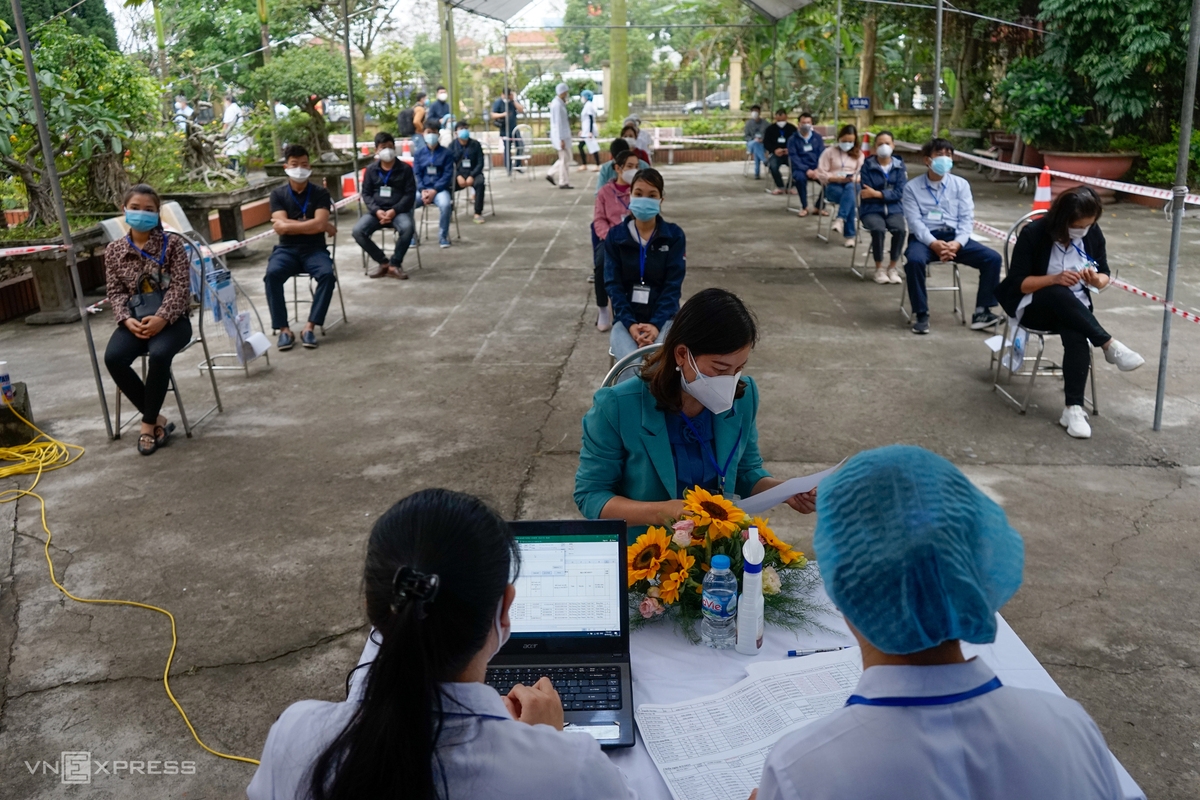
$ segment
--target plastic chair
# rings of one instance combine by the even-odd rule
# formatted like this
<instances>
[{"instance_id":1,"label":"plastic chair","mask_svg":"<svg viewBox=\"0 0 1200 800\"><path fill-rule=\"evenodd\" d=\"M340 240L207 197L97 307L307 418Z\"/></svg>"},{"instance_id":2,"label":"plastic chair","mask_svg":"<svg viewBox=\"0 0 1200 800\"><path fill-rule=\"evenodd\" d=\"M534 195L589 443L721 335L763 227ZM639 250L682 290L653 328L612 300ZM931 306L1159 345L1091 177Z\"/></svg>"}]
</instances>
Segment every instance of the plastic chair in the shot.
<instances>
[{"instance_id":1,"label":"plastic chair","mask_svg":"<svg viewBox=\"0 0 1200 800\"><path fill-rule=\"evenodd\" d=\"M322 335L326 335L327 328L331 328L340 323L348 323L341 286L340 277L337 270L337 237L335 232L332 238L332 248L331 259L335 281L335 285L341 310L341 319L328 324L319 325ZM298 324L300 320L298 286L300 273L292 277L293 298L292 302L293 308L293 317ZM310 305L315 299L315 287L316 283L312 276L307 276L310 293Z\"/></svg>"},{"instance_id":2,"label":"plastic chair","mask_svg":"<svg viewBox=\"0 0 1200 800\"><path fill-rule=\"evenodd\" d=\"M1061 378L1063 374L1062 366L1051 360L1043 361L1046 337L1057 335L1054 331L1033 329L1021 324L1018 328L1026 332L1026 354L1030 338L1038 341L1033 367L1012 369L1010 333L1015 337L1016 332L1010 331L1010 322L1006 315L1000 334L1002 338L999 347L991 351L989 369L994 371L993 390L1015 406L1020 414L1024 415L1027 411L1034 385L1038 376ZM1008 275L1011 244L1030 221L1045 214L1045 210L1037 210L1025 214L1015 222L1004 239L1003 250L1003 262L1004 276ZM1084 405L1095 416L1099 415L1097 400L1095 351L1089 347L1090 364L1089 368L1090 400L1084 397ZM1004 385L1011 386L1013 377L1028 378L1023 396L1019 401ZM1007 373L1006 385L1001 384L1001 373Z\"/></svg>"},{"instance_id":3,"label":"plastic chair","mask_svg":"<svg viewBox=\"0 0 1200 800\"><path fill-rule=\"evenodd\" d=\"M613 387L624 373L639 366L646 357L656 352L662 347L662 343L653 343L637 350L616 361L612 366L601 383L600 388ZM610 349L610 358L612 354Z\"/></svg>"}]
</instances>

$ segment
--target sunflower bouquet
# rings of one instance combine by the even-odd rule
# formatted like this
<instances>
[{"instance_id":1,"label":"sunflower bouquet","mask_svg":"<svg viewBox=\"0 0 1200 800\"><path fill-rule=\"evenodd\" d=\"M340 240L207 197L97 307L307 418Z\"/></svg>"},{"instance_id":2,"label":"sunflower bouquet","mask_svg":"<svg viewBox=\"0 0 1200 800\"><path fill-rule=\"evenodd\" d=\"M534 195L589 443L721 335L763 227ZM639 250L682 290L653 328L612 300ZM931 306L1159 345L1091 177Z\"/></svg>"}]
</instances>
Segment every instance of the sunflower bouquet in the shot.
<instances>
[{"instance_id":1,"label":"sunflower bouquet","mask_svg":"<svg viewBox=\"0 0 1200 800\"><path fill-rule=\"evenodd\" d=\"M744 568L741 545L755 527L764 546L763 585L766 621L794 631L813 627L819 606L809 599L809 591L820 577L809 568L805 556L777 537L764 517L751 517L722 496L697 487L684 494L684 514L668 527L651 526L628 549L628 574L631 622L635 628L660 618L672 618L693 641L698 641L695 623L702 619L702 582L714 555L727 555L740 590Z\"/></svg>"}]
</instances>

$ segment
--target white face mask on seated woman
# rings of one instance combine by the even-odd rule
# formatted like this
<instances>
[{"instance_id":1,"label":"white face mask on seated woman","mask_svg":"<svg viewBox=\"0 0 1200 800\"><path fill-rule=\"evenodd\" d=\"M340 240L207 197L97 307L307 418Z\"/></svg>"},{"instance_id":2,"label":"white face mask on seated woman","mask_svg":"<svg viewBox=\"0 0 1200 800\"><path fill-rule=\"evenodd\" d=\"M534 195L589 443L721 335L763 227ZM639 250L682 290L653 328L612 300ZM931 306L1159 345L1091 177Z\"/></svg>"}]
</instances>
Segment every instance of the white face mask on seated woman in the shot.
<instances>
[{"instance_id":1,"label":"white face mask on seated woman","mask_svg":"<svg viewBox=\"0 0 1200 800\"><path fill-rule=\"evenodd\" d=\"M702 373L690 351L688 351L689 366L695 371L695 379L689 382L683 372L682 367L676 366L680 373L681 389L691 395L713 414L721 414L732 408L734 402L738 384L742 374L740 370L735 375L708 376Z\"/></svg>"}]
</instances>

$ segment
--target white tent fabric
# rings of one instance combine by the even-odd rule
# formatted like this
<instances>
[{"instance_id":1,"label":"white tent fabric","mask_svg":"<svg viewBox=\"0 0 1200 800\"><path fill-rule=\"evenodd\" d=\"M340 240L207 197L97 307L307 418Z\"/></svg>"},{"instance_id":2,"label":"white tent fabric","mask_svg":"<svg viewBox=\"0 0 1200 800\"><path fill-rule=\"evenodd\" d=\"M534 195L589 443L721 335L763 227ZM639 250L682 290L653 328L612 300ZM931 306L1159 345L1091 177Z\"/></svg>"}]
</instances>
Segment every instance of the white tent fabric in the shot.
<instances>
[{"instance_id":1,"label":"white tent fabric","mask_svg":"<svg viewBox=\"0 0 1200 800\"><path fill-rule=\"evenodd\" d=\"M531 0L448 0L452 6L505 23L533 1ZM747 5L773 22L780 20L812 2L814 0L741 0Z\"/></svg>"}]
</instances>

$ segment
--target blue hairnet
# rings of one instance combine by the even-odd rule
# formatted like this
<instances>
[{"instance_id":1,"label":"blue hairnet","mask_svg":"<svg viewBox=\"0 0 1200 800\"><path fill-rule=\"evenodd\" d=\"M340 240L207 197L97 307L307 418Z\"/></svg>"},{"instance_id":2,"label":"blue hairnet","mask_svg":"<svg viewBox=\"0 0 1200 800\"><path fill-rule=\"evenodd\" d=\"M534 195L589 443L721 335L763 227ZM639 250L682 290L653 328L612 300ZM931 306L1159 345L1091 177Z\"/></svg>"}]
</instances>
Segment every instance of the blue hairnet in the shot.
<instances>
[{"instance_id":1,"label":"blue hairnet","mask_svg":"<svg viewBox=\"0 0 1200 800\"><path fill-rule=\"evenodd\" d=\"M590 101L594 99L594 95L593 91L588 89L584 89L581 93L582 99L586 101Z\"/></svg>"},{"instance_id":2,"label":"blue hairnet","mask_svg":"<svg viewBox=\"0 0 1200 800\"><path fill-rule=\"evenodd\" d=\"M887 654L911 654L956 638L973 643L991 643L996 635L995 612L1007 602L1021 585L1024 554L1022 537L1008 524L1004 511L969 482L965 475L947 460L919 447L895 445L859 453L821 484L817 501L818 517L813 544L827 592L844 616L873 645Z\"/></svg>"}]
</instances>

